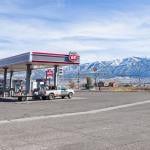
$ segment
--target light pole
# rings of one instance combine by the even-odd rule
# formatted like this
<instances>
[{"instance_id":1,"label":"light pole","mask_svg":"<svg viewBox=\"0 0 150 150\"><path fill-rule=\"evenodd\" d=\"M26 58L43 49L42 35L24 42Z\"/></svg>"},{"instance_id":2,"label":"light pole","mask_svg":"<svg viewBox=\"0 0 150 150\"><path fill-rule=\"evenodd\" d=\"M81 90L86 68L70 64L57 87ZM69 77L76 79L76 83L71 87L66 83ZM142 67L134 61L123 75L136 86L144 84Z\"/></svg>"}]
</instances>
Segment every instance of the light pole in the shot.
<instances>
[{"instance_id":1,"label":"light pole","mask_svg":"<svg viewBox=\"0 0 150 150\"><path fill-rule=\"evenodd\" d=\"M95 74L95 88L97 85L96 79L97 77L96 71L97 73L97 68L95 67L93 67L93 70Z\"/></svg>"},{"instance_id":2,"label":"light pole","mask_svg":"<svg viewBox=\"0 0 150 150\"><path fill-rule=\"evenodd\" d=\"M80 89L80 65L78 65L78 81L77 79L78 85L78 89Z\"/></svg>"},{"instance_id":3,"label":"light pole","mask_svg":"<svg viewBox=\"0 0 150 150\"><path fill-rule=\"evenodd\" d=\"M140 88L141 84L141 71L140 68L141 70L140 66L140 62L138 62L138 83Z\"/></svg>"}]
</instances>

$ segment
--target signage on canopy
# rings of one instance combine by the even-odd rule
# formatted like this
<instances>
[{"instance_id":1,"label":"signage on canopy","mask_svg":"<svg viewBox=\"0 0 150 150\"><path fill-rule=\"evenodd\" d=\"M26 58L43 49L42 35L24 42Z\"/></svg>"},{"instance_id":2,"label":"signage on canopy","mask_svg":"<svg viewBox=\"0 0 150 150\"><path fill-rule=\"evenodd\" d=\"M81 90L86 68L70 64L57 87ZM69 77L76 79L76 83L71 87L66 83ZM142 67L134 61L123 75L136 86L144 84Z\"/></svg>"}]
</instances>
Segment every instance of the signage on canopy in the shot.
<instances>
[{"instance_id":1,"label":"signage on canopy","mask_svg":"<svg viewBox=\"0 0 150 150\"><path fill-rule=\"evenodd\" d=\"M49 69L46 71L46 77L48 78L52 78L53 76L53 70Z\"/></svg>"},{"instance_id":2,"label":"signage on canopy","mask_svg":"<svg viewBox=\"0 0 150 150\"><path fill-rule=\"evenodd\" d=\"M78 57L78 54L75 52L70 52L69 55L69 61L73 62L77 61Z\"/></svg>"}]
</instances>

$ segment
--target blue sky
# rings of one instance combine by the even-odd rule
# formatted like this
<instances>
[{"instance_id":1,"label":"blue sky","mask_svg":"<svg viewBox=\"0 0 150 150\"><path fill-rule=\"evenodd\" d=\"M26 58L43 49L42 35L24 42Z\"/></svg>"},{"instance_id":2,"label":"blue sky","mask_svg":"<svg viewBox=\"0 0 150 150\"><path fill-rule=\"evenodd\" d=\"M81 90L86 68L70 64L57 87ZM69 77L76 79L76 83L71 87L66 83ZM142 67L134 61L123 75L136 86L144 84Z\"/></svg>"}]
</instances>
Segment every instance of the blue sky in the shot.
<instances>
[{"instance_id":1,"label":"blue sky","mask_svg":"<svg viewBox=\"0 0 150 150\"><path fill-rule=\"evenodd\" d=\"M0 2L0 50L1 58L29 51L42 51L56 53L67 53L70 51L77 51L81 56L81 63L87 62L118 59L135 56L146 57L150 57L150 0L5 0Z\"/></svg>"}]
</instances>

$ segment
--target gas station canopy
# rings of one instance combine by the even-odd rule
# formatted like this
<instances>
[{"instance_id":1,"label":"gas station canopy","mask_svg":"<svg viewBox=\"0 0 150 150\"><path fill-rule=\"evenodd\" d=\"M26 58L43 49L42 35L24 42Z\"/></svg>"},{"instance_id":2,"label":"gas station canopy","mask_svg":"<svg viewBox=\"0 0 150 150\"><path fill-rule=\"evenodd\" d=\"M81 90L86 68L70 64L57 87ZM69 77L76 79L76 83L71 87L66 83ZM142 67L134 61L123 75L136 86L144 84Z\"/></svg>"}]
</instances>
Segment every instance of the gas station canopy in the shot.
<instances>
[{"instance_id":1,"label":"gas station canopy","mask_svg":"<svg viewBox=\"0 0 150 150\"><path fill-rule=\"evenodd\" d=\"M2 59L0 59L0 72L2 73L4 72L4 68L7 68L7 72L13 71L14 72L22 71L26 71L27 67L27 64L29 64L31 65L31 69L39 69L52 67L57 66L73 65L81 63L80 62L80 57L79 55L74 53L66 54L56 54L52 53L36 52L29 52L27 53L26 53L10 57Z\"/></svg>"}]
</instances>

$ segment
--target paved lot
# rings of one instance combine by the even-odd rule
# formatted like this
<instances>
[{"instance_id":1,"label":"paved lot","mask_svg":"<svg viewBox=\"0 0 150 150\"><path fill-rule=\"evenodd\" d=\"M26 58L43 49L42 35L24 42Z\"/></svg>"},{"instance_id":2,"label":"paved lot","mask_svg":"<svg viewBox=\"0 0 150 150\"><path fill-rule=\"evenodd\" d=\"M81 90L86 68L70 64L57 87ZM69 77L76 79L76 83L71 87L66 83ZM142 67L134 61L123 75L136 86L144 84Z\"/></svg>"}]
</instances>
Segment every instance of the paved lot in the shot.
<instances>
[{"instance_id":1,"label":"paved lot","mask_svg":"<svg viewBox=\"0 0 150 150\"><path fill-rule=\"evenodd\" d=\"M54 101L39 101L17 102L0 102L0 150L94 150L149 150L150 148L150 93L142 92L132 92L128 93L114 92L78 92L72 100L65 99L65 100L58 99ZM127 104L133 104L131 105L125 105Z\"/></svg>"}]
</instances>

